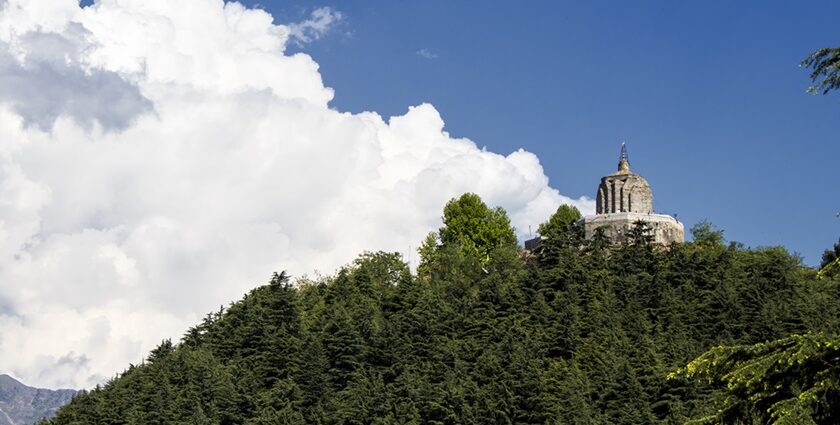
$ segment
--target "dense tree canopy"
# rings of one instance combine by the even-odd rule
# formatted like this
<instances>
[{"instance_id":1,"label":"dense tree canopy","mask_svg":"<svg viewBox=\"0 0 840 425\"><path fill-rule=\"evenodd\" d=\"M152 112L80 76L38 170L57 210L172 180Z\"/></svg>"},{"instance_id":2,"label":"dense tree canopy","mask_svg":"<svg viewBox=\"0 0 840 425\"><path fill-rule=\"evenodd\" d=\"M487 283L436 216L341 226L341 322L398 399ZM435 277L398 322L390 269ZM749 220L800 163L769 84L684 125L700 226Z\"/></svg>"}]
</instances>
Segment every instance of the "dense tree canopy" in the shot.
<instances>
[{"instance_id":1,"label":"dense tree canopy","mask_svg":"<svg viewBox=\"0 0 840 425\"><path fill-rule=\"evenodd\" d=\"M832 311L824 317L832 325L824 328L826 332L809 332L803 335L796 334L773 341L742 345L718 346L702 354L682 369L670 376L675 379L686 378L711 385L721 396L711 404L715 407L711 414L698 419L693 423L770 424L836 424L840 421L840 336L834 321L836 317ZM825 48L812 53L801 64L812 69L811 77L813 85L807 91L822 94L840 88L840 48ZM814 288L822 288L806 299L806 305L836 305L836 282L824 283L840 276L840 241L832 249L824 252L819 269L815 274L817 281L809 284Z\"/></svg>"},{"instance_id":2,"label":"dense tree canopy","mask_svg":"<svg viewBox=\"0 0 840 425\"><path fill-rule=\"evenodd\" d=\"M208 315L203 322L188 330L179 343L164 341L141 365L134 365L103 386L80 395L47 424L427 424L601 424L682 423L692 418L715 417L720 401L732 397L722 380L729 379L702 360L694 362L690 373L674 373L715 346L738 346L740 351L719 350L700 359L724 358L732 366L781 353L784 359L795 359L799 340L753 349L751 345L803 333L820 339L840 326L839 281L817 276L781 247L750 250L720 243L711 224L693 242L662 248L651 245L643 223L635 227L636 236L615 246L601 236L584 241L575 210L563 207L540 228L544 240L539 250L526 256L517 249L507 217L501 209L490 209L473 194L451 201L444 212L444 226L426 247L423 269L414 275L397 253L367 253L329 277L293 281L281 273L228 307ZM818 385L818 376L772 398L769 402L785 401ZM745 396L753 393L748 375L731 375ZM807 413L835 409L836 405L819 402L799 409ZM779 366L778 383L787 371L809 365ZM754 412L749 403L740 403L734 412ZM823 350L820 357L833 362L832 354ZM715 379L695 379L700 372Z\"/></svg>"}]
</instances>

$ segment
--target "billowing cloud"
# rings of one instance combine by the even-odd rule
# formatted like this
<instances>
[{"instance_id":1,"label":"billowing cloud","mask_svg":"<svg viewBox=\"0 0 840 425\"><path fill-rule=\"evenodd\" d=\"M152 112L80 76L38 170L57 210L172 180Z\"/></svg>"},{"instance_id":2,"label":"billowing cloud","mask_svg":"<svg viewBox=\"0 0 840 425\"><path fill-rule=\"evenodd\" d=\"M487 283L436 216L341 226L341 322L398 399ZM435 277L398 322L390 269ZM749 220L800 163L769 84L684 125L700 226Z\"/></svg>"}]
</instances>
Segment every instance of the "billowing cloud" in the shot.
<instances>
[{"instance_id":1,"label":"billowing cloud","mask_svg":"<svg viewBox=\"0 0 840 425\"><path fill-rule=\"evenodd\" d=\"M543 220L561 203L571 203L590 213L594 204L588 199L571 200L550 187L537 157L523 149L504 156L478 148L471 140L449 136L439 112L428 103L407 108L406 114L386 119L373 112L351 114L330 108L333 91L323 85L317 64L306 54L285 55L285 46L305 30L274 24L268 13L219 0L103 0L83 9L73 0L7 0L0 16L0 341L0 369L36 386L90 387L137 361L162 338L177 337L207 312L236 299L253 286L264 283L273 271L286 270L298 275L318 271L328 273L366 249L410 252L427 232L440 226L441 209L448 199L471 190L491 204L505 206L520 231Z\"/></svg>"},{"instance_id":2,"label":"billowing cloud","mask_svg":"<svg viewBox=\"0 0 840 425\"><path fill-rule=\"evenodd\" d=\"M47 131L58 117L64 115L74 118L79 125L89 129L96 121L105 129L124 129L131 123L132 119L150 109L150 102L141 95L137 87L123 79L116 72L88 68L79 62L84 49L90 48L87 39L88 33L79 23L69 23L63 33L27 32L8 43L0 44L0 101L8 104L29 125L35 125Z\"/></svg>"}]
</instances>

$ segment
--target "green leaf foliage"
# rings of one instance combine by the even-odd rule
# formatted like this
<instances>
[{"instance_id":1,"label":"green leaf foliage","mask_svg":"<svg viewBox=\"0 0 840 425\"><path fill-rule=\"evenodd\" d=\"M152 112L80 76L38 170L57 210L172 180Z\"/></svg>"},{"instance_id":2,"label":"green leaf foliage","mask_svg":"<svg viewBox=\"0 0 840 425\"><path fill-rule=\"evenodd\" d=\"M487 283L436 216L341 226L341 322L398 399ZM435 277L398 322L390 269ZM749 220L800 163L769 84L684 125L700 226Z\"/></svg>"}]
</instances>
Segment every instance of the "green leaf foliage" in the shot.
<instances>
[{"instance_id":1,"label":"green leaf foliage","mask_svg":"<svg viewBox=\"0 0 840 425\"><path fill-rule=\"evenodd\" d=\"M494 251L503 250L514 251L517 247L517 239L506 212L501 207L489 208L478 195L467 193L456 199L450 200L444 208L443 222L444 226L427 237L420 249L421 263L421 273L431 271L440 266L440 257L456 255L481 267L488 266Z\"/></svg>"},{"instance_id":2,"label":"green leaf foliage","mask_svg":"<svg viewBox=\"0 0 840 425\"><path fill-rule=\"evenodd\" d=\"M724 241L723 231L715 227L712 223L707 220L703 220L693 226L690 230L695 243L707 245L722 245Z\"/></svg>"},{"instance_id":3,"label":"green leaf foliage","mask_svg":"<svg viewBox=\"0 0 840 425\"><path fill-rule=\"evenodd\" d=\"M795 335L770 342L752 345L718 346L705 353L671 376L705 381L725 388L726 396L718 403L719 409L714 414L692 422L697 424L708 423L806 424L835 424L840 422L840 339L836 335L817 332L803 335Z\"/></svg>"},{"instance_id":4,"label":"green leaf foliage","mask_svg":"<svg viewBox=\"0 0 840 425\"><path fill-rule=\"evenodd\" d=\"M504 210L488 208L477 196L468 194L447 204L443 228L431 235L421 249L423 263L415 275L397 253L366 253L331 276L293 281L283 272L188 330L179 343L163 341L142 364L130 367L104 385L80 395L44 424L643 424L678 424L694 418L760 418L836 419L834 368L835 354L823 341L840 325L839 281L822 277L782 248L745 249L737 244L724 245L712 236L665 248L651 244L648 226L638 222L624 242L614 245L600 233L584 241L577 211L563 207L540 228L544 244L533 254L520 251ZM807 335L764 345L753 345L793 335ZM691 372L673 373L703 354L690 367ZM805 394L817 401L788 402ZM730 412L718 417L723 402Z\"/></svg>"}]
</instances>

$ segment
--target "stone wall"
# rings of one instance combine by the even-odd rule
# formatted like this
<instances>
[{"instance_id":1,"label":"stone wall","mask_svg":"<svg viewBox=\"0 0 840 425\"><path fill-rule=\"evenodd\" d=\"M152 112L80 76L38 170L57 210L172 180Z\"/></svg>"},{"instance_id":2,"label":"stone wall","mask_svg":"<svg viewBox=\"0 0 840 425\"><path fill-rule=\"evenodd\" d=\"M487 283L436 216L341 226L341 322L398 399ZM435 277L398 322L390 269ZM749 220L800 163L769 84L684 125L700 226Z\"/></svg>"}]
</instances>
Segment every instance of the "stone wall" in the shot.
<instances>
[{"instance_id":1,"label":"stone wall","mask_svg":"<svg viewBox=\"0 0 840 425\"><path fill-rule=\"evenodd\" d=\"M614 242L622 242L626 233L633 227L636 221L644 221L651 227L655 243L662 245L667 245L684 242L684 225L669 215L657 214L648 214L629 212L622 213L602 214L584 217L583 221L586 239L590 239L595 234L595 229L603 227L607 236Z\"/></svg>"},{"instance_id":2,"label":"stone wall","mask_svg":"<svg viewBox=\"0 0 840 425\"><path fill-rule=\"evenodd\" d=\"M596 214L631 212L649 214L653 212L653 197L651 188L644 178L636 174L626 173L609 175L602 178L596 196Z\"/></svg>"}]
</instances>

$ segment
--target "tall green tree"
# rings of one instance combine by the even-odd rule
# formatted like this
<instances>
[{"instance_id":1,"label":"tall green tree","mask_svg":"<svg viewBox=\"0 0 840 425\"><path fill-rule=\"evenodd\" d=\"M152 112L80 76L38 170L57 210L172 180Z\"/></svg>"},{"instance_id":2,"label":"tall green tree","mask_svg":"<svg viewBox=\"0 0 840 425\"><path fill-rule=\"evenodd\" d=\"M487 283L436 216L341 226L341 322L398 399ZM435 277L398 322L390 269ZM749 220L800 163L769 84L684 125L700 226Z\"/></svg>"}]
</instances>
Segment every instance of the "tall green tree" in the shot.
<instances>
[{"instance_id":1,"label":"tall green tree","mask_svg":"<svg viewBox=\"0 0 840 425\"><path fill-rule=\"evenodd\" d=\"M436 234L430 234L426 239L420 249L421 263L421 270L434 263L436 255L443 251L455 249L461 255L475 260L484 267L490 262L491 252L498 249L516 250L517 246L517 240L509 219L505 210L499 207L491 208L486 205L477 194L467 193L458 198L454 198L447 203L443 212L443 225Z\"/></svg>"},{"instance_id":2,"label":"tall green tree","mask_svg":"<svg viewBox=\"0 0 840 425\"><path fill-rule=\"evenodd\" d=\"M840 47L835 47L831 48L823 48L811 53L799 65L811 69L810 77L813 84L808 88L808 92L816 94L826 94L831 91L840 88ZM835 250L834 259L826 263L824 253L821 268L826 271L821 274L829 273L832 275L836 275L840 274L840 251L835 244ZM840 217L840 211L838 211L836 216Z\"/></svg>"},{"instance_id":3,"label":"tall green tree","mask_svg":"<svg viewBox=\"0 0 840 425\"><path fill-rule=\"evenodd\" d=\"M501 207L489 208L477 194L467 193L456 199L450 200L443 209L443 226L439 231L440 240L445 245L457 245L466 251L475 253L481 257L486 257L491 250L498 247L515 247L517 242L507 214Z\"/></svg>"},{"instance_id":4,"label":"tall green tree","mask_svg":"<svg viewBox=\"0 0 840 425\"><path fill-rule=\"evenodd\" d=\"M694 243L705 245L722 245L724 242L724 232L707 220L704 219L692 226L690 230Z\"/></svg>"},{"instance_id":5,"label":"tall green tree","mask_svg":"<svg viewBox=\"0 0 840 425\"><path fill-rule=\"evenodd\" d=\"M576 224L581 220L582 216L579 210L573 206L562 204L557 209L549 218L550 219L538 227L538 232L543 239L564 239L579 235L569 234L576 231Z\"/></svg>"},{"instance_id":6,"label":"tall green tree","mask_svg":"<svg viewBox=\"0 0 840 425\"><path fill-rule=\"evenodd\" d=\"M540 243L537 250L542 258L547 259L556 260L560 255L559 250L568 249L576 249L581 246L584 238L584 233L582 225L580 221L582 217L580 212L576 207L563 204L552 214L546 222L541 224L538 228L538 232L540 236Z\"/></svg>"}]
</instances>

